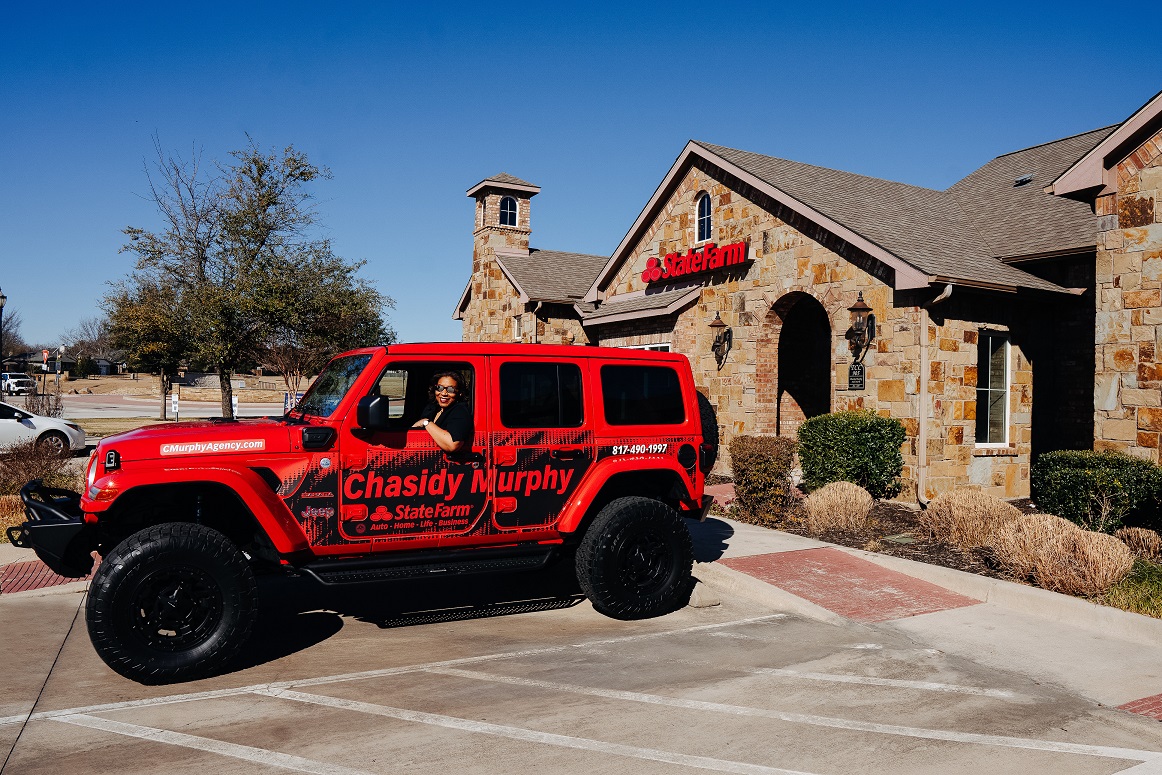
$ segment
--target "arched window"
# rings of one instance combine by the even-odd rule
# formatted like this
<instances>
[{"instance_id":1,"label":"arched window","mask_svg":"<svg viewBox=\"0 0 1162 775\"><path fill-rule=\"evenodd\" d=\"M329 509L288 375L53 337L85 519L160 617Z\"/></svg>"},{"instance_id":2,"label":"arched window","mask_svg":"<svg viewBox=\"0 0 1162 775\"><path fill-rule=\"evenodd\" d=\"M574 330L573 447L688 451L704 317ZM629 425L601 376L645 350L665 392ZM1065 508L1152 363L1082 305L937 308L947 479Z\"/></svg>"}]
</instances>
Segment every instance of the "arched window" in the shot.
<instances>
[{"instance_id":1,"label":"arched window","mask_svg":"<svg viewBox=\"0 0 1162 775\"><path fill-rule=\"evenodd\" d=\"M500 225L513 227L517 226L517 202L513 197L505 196L500 200Z\"/></svg>"},{"instance_id":2,"label":"arched window","mask_svg":"<svg viewBox=\"0 0 1162 775\"><path fill-rule=\"evenodd\" d=\"M704 192L697 200L697 241L700 242L710 240L712 236L711 196Z\"/></svg>"}]
</instances>

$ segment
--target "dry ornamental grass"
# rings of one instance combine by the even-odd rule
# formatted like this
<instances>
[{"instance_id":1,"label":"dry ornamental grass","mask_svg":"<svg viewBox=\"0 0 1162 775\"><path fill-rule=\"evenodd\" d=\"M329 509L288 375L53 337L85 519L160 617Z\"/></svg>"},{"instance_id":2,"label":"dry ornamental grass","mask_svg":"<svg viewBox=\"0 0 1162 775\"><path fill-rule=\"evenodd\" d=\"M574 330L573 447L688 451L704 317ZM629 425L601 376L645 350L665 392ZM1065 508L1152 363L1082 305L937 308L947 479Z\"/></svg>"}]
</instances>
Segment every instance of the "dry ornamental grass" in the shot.
<instances>
[{"instance_id":1,"label":"dry ornamental grass","mask_svg":"<svg viewBox=\"0 0 1162 775\"><path fill-rule=\"evenodd\" d=\"M869 523L869 516L874 503L872 496L860 486L847 482L832 482L809 495L804 502L805 514L804 518L805 526L811 533L818 535L833 531L857 531L865 529Z\"/></svg>"},{"instance_id":2,"label":"dry ornamental grass","mask_svg":"<svg viewBox=\"0 0 1162 775\"><path fill-rule=\"evenodd\" d=\"M1133 566L1134 556L1128 547L1115 537L1081 529L1069 521L1050 515L1023 515L996 533L992 555L1009 575L1019 580L1031 581L1044 589L1074 595L1093 596L1101 594L1127 576Z\"/></svg>"},{"instance_id":3,"label":"dry ornamental grass","mask_svg":"<svg viewBox=\"0 0 1162 775\"><path fill-rule=\"evenodd\" d=\"M0 496L0 543L7 543L6 529L18 525L25 521L24 507L18 496Z\"/></svg>"},{"instance_id":4,"label":"dry ornamental grass","mask_svg":"<svg viewBox=\"0 0 1162 775\"><path fill-rule=\"evenodd\" d=\"M1128 527L1117 530L1113 535L1119 539L1139 558L1155 562L1162 558L1162 538L1156 531L1135 527Z\"/></svg>"},{"instance_id":5,"label":"dry ornamental grass","mask_svg":"<svg viewBox=\"0 0 1162 775\"><path fill-rule=\"evenodd\" d=\"M920 519L936 538L964 549L970 549L992 546L997 533L1021 516L1021 512L1014 506L1000 499L975 490L965 489L942 493L932 500L925 511L921 512Z\"/></svg>"}]
</instances>

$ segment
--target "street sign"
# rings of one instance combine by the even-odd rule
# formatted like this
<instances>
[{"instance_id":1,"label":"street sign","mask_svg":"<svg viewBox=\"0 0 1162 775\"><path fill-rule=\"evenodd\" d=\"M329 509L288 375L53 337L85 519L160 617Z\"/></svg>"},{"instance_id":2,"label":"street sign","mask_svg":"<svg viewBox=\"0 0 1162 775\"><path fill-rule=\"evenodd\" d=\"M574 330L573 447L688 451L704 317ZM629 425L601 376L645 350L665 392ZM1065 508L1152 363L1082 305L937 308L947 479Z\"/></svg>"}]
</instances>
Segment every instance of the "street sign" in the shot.
<instances>
[{"instance_id":1,"label":"street sign","mask_svg":"<svg viewBox=\"0 0 1162 775\"><path fill-rule=\"evenodd\" d=\"M179 415L179 396L177 391L175 388L171 394L171 411L174 415L176 421Z\"/></svg>"},{"instance_id":2,"label":"street sign","mask_svg":"<svg viewBox=\"0 0 1162 775\"><path fill-rule=\"evenodd\" d=\"M865 390L866 386L865 379L865 368L863 363L857 362L853 362L849 367L848 390L856 390L860 391Z\"/></svg>"},{"instance_id":3,"label":"street sign","mask_svg":"<svg viewBox=\"0 0 1162 775\"><path fill-rule=\"evenodd\" d=\"M236 418L238 414L238 398L235 394L232 397L232 413Z\"/></svg>"}]
</instances>

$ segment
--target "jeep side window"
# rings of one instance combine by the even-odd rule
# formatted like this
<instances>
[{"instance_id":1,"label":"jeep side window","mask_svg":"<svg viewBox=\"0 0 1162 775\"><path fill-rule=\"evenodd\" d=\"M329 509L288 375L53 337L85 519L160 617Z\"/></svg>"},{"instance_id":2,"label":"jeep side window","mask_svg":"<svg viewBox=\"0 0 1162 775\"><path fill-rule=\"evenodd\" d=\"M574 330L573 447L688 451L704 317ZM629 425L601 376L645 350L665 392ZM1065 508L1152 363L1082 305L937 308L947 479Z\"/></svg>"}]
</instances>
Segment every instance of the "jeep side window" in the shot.
<instances>
[{"instance_id":1,"label":"jeep side window","mask_svg":"<svg viewBox=\"0 0 1162 775\"><path fill-rule=\"evenodd\" d=\"M431 400L429 388L433 375L441 372L454 371L461 375L465 393L458 400L472 407L473 368L469 363L440 361L425 361L421 362L394 362L389 364L370 391L389 399L390 431L410 431Z\"/></svg>"},{"instance_id":2,"label":"jeep side window","mask_svg":"<svg viewBox=\"0 0 1162 775\"><path fill-rule=\"evenodd\" d=\"M361 354L336 358L331 361L311 386L292 412L328 418L335 410L355 381L372 358L370 354Z\"/></svg>"},{"instance_id":3,"label":"jeep side window","mask_svg":"<svg viewBox=\"0 0 1162 775\"><path fill-rule=\"evenodd\" d=\"M678 373L671 368L659 366L605 365L600 369L605 420L610 425L663 425L680 424L685 421L685 413Z\"/></svg>"},{"instance_id":4,"label":"jeep side window","mask_svg":"<svg viewBox=\"0 0 1162 775\"><path fill-rule=\"evenodd\" d=\"M579 366L571 363L545 363L511 362L502 364L499 371L501 422L506 428L573 428L581 426L583 421L582 380Z\"/></svg>"}]
</instances>

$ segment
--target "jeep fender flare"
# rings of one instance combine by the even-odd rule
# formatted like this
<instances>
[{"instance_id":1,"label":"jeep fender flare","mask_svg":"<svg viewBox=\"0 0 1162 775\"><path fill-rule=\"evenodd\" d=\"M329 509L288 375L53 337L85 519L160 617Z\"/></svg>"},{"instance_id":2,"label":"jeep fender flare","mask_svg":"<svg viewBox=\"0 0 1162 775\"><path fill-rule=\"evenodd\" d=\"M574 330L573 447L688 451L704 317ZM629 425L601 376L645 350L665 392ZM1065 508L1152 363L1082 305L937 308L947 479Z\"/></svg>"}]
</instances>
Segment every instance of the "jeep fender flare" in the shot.
<instances>
[{"instance_id":1,"label":"jeep fender flare","mask_svg":"<svg viewBox=\"0 0 1162 775\"><path fill-rule=\"evenodd\" d=\"M283 501L258 474L248 469L203 466L196 469L186 470L166 468L162 477L155 476L156 469L149 469L117 473L115 483L117 494L113 500L100 502L102 508L98 510L86 509L91 513L102 513L109 510L128 493L143 488L160 488L169 485L215 484L230 489L251 513L278 552L284 554L310 549L307 537ZM92 501L85 504L91 507Z\"/></svg>"},{"instance_id":2,"label":"jeep fender flare","mask_svg":"<svg viewBox=\"0 0 1162 775\"><path fill-rule=\"evenodd\" d=\"M676 461L666 458L660 460L656 457L644 456L630 458L622 457L606 459L598 462L587 475L563 509L557 524L557 530L562 533L573 533L579 529L590 507L611 478L621 474L638 472L656 474L673 474L682 484L687 499L693 499L689 472L679 466Z\"/></svg>"}]
</instances>

